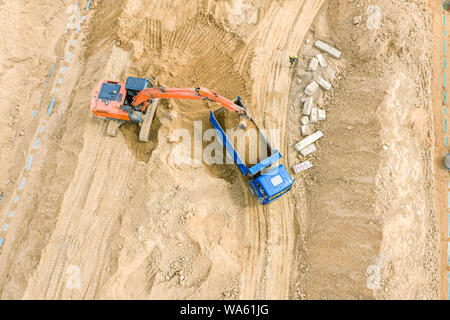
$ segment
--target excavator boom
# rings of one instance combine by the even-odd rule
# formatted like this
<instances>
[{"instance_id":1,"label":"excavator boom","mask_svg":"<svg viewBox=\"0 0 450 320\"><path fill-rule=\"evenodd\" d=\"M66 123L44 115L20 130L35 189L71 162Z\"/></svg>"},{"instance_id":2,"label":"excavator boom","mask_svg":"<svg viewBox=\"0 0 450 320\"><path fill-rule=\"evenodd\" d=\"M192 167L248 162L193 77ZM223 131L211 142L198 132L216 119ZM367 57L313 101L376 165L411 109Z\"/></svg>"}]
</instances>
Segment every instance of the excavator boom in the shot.
<instances>
[{"instance_id":1,"label":"excavator boom","mask_svg":"<svg viewBox=\"0 0 450 320\"><path fill-rule=\"evenodd\" d=\"M148 105L148 101L157 98L179 99L200 100L205 100L219 103L223 107L238 114L250 119L247 109L234 103L234 102L206 88L200 87L194 89L192 88L174 88L152 87L153 88L148 88L141 91L134 97L132 105L136 107L142 105L141 110L143 112Z\"/></svg>"}]
</instances>

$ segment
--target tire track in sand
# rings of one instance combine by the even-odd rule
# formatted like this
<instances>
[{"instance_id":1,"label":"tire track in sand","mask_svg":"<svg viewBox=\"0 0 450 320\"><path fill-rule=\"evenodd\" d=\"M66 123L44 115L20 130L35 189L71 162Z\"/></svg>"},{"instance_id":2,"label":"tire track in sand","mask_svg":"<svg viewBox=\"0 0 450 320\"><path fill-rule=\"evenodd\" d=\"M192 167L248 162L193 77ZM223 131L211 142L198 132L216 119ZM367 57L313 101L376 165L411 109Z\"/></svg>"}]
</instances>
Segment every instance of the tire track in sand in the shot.
<instances>
[{"instance_id":1,"label":"tire track in sand","mask_svg":"<svg viewBox=\"0 0 450 320\"><path fill-rule=\"evenodd\" d=\"M134 161L121 135L115 138L106 135L106 121L93 119L88 124L83 138L84 143L74 178L65 194L58 222L35 273L30 280L24 298L41 298L45 299L66 298L94 298L98 286L99 286L108 244L108 239L111 235L112 228L120 214L124 200L127 195L127 189L128 175L133 165ZM128 53L114 46L104 72L104 78L119 80L129 61ZM81 286L80 290L70 290L65 284L66 271L69 266L78 266L80 270Z\"/></svg>"},{"instance_id":2,"label":"tire track in sand","mask_svg":"<svg viewBox=\"0 0 450 320\"><path fill-rule=\"evenodd\" d=\"M291 85L291 72L289 68L288 55L293 54L299 54L305 36L324 1L305 1L285 1L281 3L273 2L264 21L255 32L253 39L258 42L255 49L255 56L252 63L251 74L253 81L252 96L255 100L251 102L260 112L254 112L255 119L260 122L263 118L263 128L280 128L280 145L276 145L275 140L269 138L282 153L287 156L289 147L285 143L287 138L286 129L289 90ZM294 254L295 235L291 201L291 196L284 196L272 204L266 207L256 206L249 214L248 232L251 236L251 245L244 265L241 298L246 299L260 298L271 299L289 299L290 279ZM261 241L267 241L263 252ZM265 260L263 254L267 255Z\"/></svg>"}]
</instances>

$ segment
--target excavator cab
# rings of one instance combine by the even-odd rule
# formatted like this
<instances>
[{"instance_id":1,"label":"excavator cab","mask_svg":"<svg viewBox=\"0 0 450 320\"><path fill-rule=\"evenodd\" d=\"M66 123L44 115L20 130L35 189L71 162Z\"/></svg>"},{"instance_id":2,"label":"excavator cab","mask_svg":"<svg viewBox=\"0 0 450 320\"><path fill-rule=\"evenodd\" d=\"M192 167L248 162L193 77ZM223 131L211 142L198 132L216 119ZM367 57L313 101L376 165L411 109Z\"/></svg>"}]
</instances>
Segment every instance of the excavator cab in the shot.
<instances>
[{"instance_id":1,"label":"excavator cab","mask_svg":"<svg viewBox=\"0 0 450 320\"><path fill-rule=\"evenodd\" d=\"M140 92L145 89L154 87L154 84L149 80L144 78L128 77L125 83L121 83L113 81L100 81L94 90L91 97L90 108L93 114L98 117L110 120L107 129L107 134L111 136L117 136L119 126L127 121L131 121L140 125L139 140L143 142L148 142L150 129L159 99L152 99L148 103L148 107L143 111L138 107L132 105L133 98Z\"/></svg>"},{"instance_id":2,"label":"excavator cab","mask_svg":"<svg viewBox=\"0 0 450 320\"><path fill-rule=\"evenodd\" d=\"M125 104L130 105L131 105L133 98L141 91L148 88L154 87L153 83L148 80L149 79L142 78L128 77L125 84L126 94Z\"/></svg>"}]
</instances>

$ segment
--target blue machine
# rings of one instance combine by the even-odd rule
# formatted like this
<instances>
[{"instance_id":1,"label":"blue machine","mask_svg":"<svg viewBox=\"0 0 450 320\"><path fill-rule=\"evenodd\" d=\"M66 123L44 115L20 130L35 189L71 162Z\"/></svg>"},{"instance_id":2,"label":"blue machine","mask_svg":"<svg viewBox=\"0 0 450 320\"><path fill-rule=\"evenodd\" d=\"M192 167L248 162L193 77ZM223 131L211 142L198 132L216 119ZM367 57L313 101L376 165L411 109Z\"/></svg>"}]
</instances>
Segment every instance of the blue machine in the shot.
<instances>
[{"instance_id":1,"label":"blue machine","mask_svg":"<svg viewBox=\"0 0 450 320\"><path fill-rule=\"evenodd\" d=\"M243 175L248 178L248 184L253 195L257 197L259 202L265 205L277 199L290 190L295 180L292 179L283 164L271 169L269 168L282 157L278 150L273 150L267 139L262 133L255 123L260 138L262 138L267 146L269 153L268 157L249 168L244 162L225 133L215 117L215 113L221 112L222 108L214 113L210 111L210 122L216 130L219 139L225 147L229 156L231 156ZM239 96L233 102L246 108Z\"/></svg>"}]
</instances>

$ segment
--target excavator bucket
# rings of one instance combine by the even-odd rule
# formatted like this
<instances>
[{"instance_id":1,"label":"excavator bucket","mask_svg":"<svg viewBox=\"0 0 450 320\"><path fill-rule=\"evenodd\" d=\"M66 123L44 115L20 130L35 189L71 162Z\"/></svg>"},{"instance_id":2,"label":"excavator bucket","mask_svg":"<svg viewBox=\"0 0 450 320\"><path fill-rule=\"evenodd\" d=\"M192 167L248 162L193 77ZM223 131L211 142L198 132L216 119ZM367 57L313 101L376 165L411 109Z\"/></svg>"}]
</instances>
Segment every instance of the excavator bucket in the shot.
<instances>
[{"instance_id":1,"label":"excavator bucket","mask_svg":"<svg viewBox=\"0 0 450 320\"><path fill-rule=\"evenodd\" d=\"M143 122L141 123L141 127L139 135L139 141L144 142L148 142L150 138L149 135L151 127L156 110L159 99L155 98L154 97L147 108L147 112L145 114Z\"/></svg>"}]
</instances>

